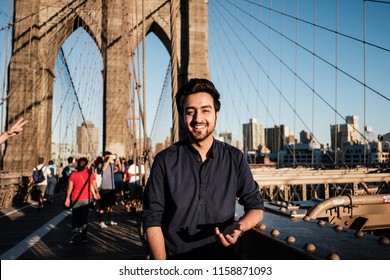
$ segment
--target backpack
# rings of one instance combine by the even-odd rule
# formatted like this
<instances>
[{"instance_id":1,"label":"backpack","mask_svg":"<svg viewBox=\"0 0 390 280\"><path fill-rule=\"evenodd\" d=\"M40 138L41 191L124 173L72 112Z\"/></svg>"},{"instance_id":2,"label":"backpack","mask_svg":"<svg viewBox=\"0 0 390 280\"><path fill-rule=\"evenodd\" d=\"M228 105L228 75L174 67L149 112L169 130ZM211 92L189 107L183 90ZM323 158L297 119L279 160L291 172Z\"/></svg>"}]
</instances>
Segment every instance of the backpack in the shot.
<instances>
[{"instance_id":1,"label":"backpack","mask_svg":"<svg viewBox=\"0 0 390 280\"><path fill-rule=\"evenodd\" d=\"M42 170L44 166L40 169L39 170L36 166L35 170L34 170L32 175L34 183L40 183L44 181L45 179L43 172L43 170Z\"/></svg>"},{"instance_id":2,"label":"backpack","mask_svg":"<svg viewBox=\"0 0 390 280\"><path fill-rule=\"evenodd\" d=\"M71 173L76 170L75 167L71 166L67 166L63 169L62 173L63 177L65 177L69 178Z\"/></svg>"}]
</instances>

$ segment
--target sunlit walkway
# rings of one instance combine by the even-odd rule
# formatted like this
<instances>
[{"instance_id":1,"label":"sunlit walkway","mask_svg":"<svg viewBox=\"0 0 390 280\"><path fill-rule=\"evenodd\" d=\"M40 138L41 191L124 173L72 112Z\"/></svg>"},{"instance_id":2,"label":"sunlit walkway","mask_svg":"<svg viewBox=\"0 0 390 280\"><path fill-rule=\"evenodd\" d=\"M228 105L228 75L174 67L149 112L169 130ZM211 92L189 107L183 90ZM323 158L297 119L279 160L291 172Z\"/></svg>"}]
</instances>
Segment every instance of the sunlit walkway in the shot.
<instances>
[{"instance_id":1,"label":"sunlit walkway","mask_svg":"<svg viewBox=\"0 0 390 280\"><path fill-rule=\"evenodd\" d=\"M53 204L46 204L42 210L38 211L34 202L19 208L5 209L0 216L0 259L22 259L26 260L43 259L71 260L80 259L94 260L95 259L105 260L114 259L145 259L147 254L145 245L139 234L138 227L137 216L128 214L119 204L114 211L114 219L118 222L118 226L110 226L105 229L101 229L98 225L98 216L94 211L90 210L89 237L88 244L82 244L70 245L68 242L71 235L71 211L63 209L61 200L62 194L58 194Z\"/></svg>"}]
</instances>

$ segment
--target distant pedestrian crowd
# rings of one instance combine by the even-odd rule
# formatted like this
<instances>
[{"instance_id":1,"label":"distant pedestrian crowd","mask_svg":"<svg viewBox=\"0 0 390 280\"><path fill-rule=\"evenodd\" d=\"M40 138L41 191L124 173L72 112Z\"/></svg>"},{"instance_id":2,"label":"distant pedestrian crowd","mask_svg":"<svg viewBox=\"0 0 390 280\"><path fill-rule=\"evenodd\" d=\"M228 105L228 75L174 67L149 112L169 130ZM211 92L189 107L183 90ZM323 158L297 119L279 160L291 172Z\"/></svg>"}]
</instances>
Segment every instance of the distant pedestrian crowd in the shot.
<instances>
[{"instance_id":1,"label":"distant pedestrian crowd","mask_svg":"<svg viewBox=\"0 0 390 280\"><path fill-rule=\"evenodd\" d=\"M142 210L142 200L143 190L145 183L145 173L144 158L136 158L136 160L120 157L106 150L101 156L97 156L93 161L89 161L87 158L83 157L76 160L74 157L68 157L66 167L55 166L53 160L49 160L46 165L43 157L39 157L37 161L37 165L33 168L29 183L34 196L38 203L37 210L41 211L45 204L49 204L54 202L54 195L60 194L61 201L65 208L71 209L72 213L72 232L70 242L72 245L80 239L83 242L87 242L88 224L88 213L91 208L96 211L98 218L98 225L103 229L117 224L113 216L113 207L118 205L126 211L132 213Z\"/></svg>"}]
</instances>

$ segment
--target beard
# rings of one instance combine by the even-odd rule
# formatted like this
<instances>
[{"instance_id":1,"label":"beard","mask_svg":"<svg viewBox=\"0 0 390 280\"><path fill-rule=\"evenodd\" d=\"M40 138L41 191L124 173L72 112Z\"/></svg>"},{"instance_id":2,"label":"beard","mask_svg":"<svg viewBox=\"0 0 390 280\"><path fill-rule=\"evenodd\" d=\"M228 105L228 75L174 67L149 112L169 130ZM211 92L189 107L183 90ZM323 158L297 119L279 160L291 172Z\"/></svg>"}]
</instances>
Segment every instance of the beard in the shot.
<instances>
[{"instance_id":1,"label":"beard","mask_svg":"<svg viewBox=\"0 0 390 280\"><path fill-rule=\"evenodd\" d=\"M196 130L195 125L201 125L199 124L197 124L191 123L189 130L188 128L188 132L190 139L194 142L200 142L210 137L210 135L212 135L214 131L215 125L210 126L208 123L206 124L200 124L206 127L202 129L197 129Z\"/></svg>"}]
</instances>

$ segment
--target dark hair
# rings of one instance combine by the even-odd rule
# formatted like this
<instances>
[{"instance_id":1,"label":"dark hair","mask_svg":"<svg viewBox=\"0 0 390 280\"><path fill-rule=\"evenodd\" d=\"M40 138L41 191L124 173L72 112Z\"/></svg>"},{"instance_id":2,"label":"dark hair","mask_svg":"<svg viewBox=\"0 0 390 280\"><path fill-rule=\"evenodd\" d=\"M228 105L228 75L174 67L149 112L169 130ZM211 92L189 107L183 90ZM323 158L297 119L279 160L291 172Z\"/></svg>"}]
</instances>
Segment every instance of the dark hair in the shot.
<instances>
[{"instance_id":1,"label":"dark hair","mask_svg":"<svg viewBox=\"0 0 390 280\"><path fill-rule=\"evenodd\" d=\"M177 108L179 115L182 115L184 110L183 104L188 95L197 93L202 92L207 92L213 97L215 110L217 113L220 109L221 104L219 100L220 99L220 95L218 91L212 82L206 79L196 78L191 79L178 90L176 97L176 102Z\"/></svg>"},{"instance_id":2,"label":"dark hair","mask_svg":"<svg viewBox=\"0 0 390 280\"><path fill-rule=\"evenodd\" d=\"M79 158L77 161L77 168L76 166L77 171L81 171L85 169L86 169L86 167L88 163L88 159L83 157L84 158Z\"/></svg>"},{"instance_id":3,"label":"dark hair","mask_svg":"<svg viewBox=\"0 0 390 280\"><path fill-rule=\"evenodd\" d=\"M113 154L109 151L104 151L103 156L111 155Z\"/></svg>"},{"instance_id":4,"label":"dark hair","mask_svg":"<svg viewBox=\"0 0 390 280\"><path fill-rule=\"evenodd\" d=\"M102 169L104 162L103 158L100 156L98 156L95 160L94 164L96 169L96 173L99 174L103 173L102 172Z\"/></svg>"},{"instance_id":5,"label":"dark hair","mask_svg":"<svg viewBox=\"0 0 390 280\"><path fill-rule=\"evenodd\" d=\"M42 157L38 157L38 164L42 164L44 162L44 158Z\"/></svg>"},{"instance_id":6,"label":"dark hair","mask_svg":"<svg viewBox=\"0 0 390 280\"><path fill-rule=\"evenodd\" d=\"M53 165L54 164L53 160L49 160L48 164L51 165Z\"/></svg>"},{"instance_id":7,"label":"dark hair","mask_svg":"<svg viewBox=\"0 0 390 280\"><path fill-rule=\"evenodd\" d=\"M73 163L74 158L73 157L69 157L68 156L67 161L69 164Z\"/></svg>"}]
</instances>

